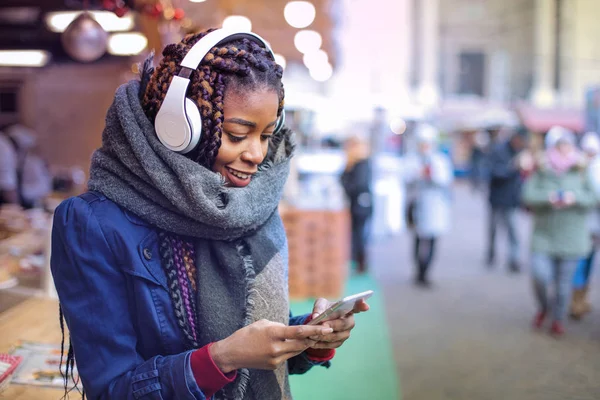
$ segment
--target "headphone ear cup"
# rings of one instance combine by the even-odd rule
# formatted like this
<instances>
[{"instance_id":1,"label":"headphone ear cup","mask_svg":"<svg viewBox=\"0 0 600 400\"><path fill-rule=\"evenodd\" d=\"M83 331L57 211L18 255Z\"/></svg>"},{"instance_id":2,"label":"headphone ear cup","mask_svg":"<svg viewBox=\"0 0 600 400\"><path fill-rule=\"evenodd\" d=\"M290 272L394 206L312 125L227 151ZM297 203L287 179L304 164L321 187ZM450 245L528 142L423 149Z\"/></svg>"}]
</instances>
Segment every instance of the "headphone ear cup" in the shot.
<instances>
[{"instance_id":1,"label":"headphone ear cup","mask_svg":"<svg viewBox=\"0 0 600 400\"><path fill-rule=\"evenodd\" d=\"M186 153L194 149L198 144L200 140L202 133L202 119L198 108L193 100L186 98L185 101L185 105L186 115L191 131L190 143L183 152Z\"/></svg>"},{"instance_id":2,"label":"headphone ear cup","mask_svg":"<svg viewBox=\"0 0 600 400\"><path fill-rule=\"evenodd\" d=\"M275 130L274 128L274 133L279 133L284 126L285 124L285 109L283 109L281 114L276 123Z\"/></svg>"}]
</instances>

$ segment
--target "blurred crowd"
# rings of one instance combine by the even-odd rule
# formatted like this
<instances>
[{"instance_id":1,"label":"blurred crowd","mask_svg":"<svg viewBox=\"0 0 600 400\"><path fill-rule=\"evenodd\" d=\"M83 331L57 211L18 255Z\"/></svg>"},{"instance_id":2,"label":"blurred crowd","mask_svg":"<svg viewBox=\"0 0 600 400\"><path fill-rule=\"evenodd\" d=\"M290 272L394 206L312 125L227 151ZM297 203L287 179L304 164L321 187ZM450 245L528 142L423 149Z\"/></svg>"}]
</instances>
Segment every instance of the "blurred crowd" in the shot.
<instances>
[{"instance_id":1,"label":"blurred crowd","mask_svg":"<svg viewBox=\"0 0 600 400\"><path fill-rule=\"evenodd\" d=\"M518 236L517 215L523 212L533 220L527 268L531 272L533 293L537 303L537 312L533 319L533 326L540 330L548 321L550 333L557 336L564 335L566 318L580 319L590 311L588 292L594 257L600 238L600 139L594 131L578 135L564 127L554 126L545 134L542 146L532 146L532 134L524 127L510 127L495 126L475 136L471 159L470 181L474 190L486 194L488 206L486 264L491 269L498 263L496 245L498 234L506 235L509 248L506 264L509 273L519 273L524 265L520 257L523 238ZM406 193L406 220L413 234L414 281L417 286L427 288L432 286L429 276L438 241L451 228L452 214L452 189L454 178L453 165L448 155L439 148L439 132L434 126L423 123L415 129L416 149L403 157L402 179ZM351 204L353 239L353 257L360 273L367 270L365 248L369 218L372 212L369 153L359 139L353 138L347 142L346 149L348 162L341 180Z\"/></svg>"}]
</instances>

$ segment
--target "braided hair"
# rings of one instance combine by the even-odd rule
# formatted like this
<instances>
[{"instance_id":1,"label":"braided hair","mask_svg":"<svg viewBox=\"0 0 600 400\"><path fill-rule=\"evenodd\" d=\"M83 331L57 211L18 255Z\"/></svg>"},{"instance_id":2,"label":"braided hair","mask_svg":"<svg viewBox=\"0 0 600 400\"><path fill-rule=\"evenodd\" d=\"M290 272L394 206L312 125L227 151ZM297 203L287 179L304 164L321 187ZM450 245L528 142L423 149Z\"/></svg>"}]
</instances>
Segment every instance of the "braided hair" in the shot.
<instances>
[{"instance_id":1,"label":"braided hair","mask_svg":"<svg viewBox=\"0 0 600 400\"><path fill-rule=\"evenodd\" d=\"M272 58L269 51L247 37L228 42L218 47L213 47L190 77L187 96L198 105L202 119L202 128L203 134L196 149L185 155L207 168L212 168L221 144L223 129L223 112L224 100L228 92L250 91L267 88L277 92L279 100L277 116L283 112L284 94L282 79L283 69ZM163 58L150 77L142 99L142 106L148 118L153 122L164 99L171 80L181 69L180 63L193 45L213 30L186 36L180 43L168 45L163 52Z\"/></svg>"}]
</instances>

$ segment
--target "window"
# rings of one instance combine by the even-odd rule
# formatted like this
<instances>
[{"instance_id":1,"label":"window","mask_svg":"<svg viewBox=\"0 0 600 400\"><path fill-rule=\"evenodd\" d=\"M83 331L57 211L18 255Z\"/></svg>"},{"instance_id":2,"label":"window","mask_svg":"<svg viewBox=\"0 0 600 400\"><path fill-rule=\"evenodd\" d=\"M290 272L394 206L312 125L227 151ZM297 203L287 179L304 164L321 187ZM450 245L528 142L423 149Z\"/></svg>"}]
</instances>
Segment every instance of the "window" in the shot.
<instances>
[{"instance_id":1,"label":"window","mask_svg":"<svg viewBox=\"0 0 600 400\"><path fill-rule=\"evenodd\" d=\"M459 82L458 93L484 96L485 78L485 55L480 52L464 52L460 54L459 68L460 66L459 77Z\"/></svg>"}]
</instances>

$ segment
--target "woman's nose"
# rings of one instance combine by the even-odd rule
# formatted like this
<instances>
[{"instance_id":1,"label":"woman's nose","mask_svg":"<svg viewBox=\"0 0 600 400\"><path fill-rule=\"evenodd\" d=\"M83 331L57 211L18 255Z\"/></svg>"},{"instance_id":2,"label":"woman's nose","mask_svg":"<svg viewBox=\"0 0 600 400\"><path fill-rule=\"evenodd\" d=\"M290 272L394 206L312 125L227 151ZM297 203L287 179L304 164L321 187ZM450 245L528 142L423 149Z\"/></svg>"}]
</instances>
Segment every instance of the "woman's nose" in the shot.
<instances>
[{"instance_id":1,"label":"woman's nose","mask_svg":"<svg viewBox=\"0 0 600 400\"><path fill-rule=\"evenodd\" d=\"M248 147L244 151L241 156L242 160L256 165L260 164L264 158L263 147L260 139L256 140L249 141Z\"/></svg>"}]
</instances>

